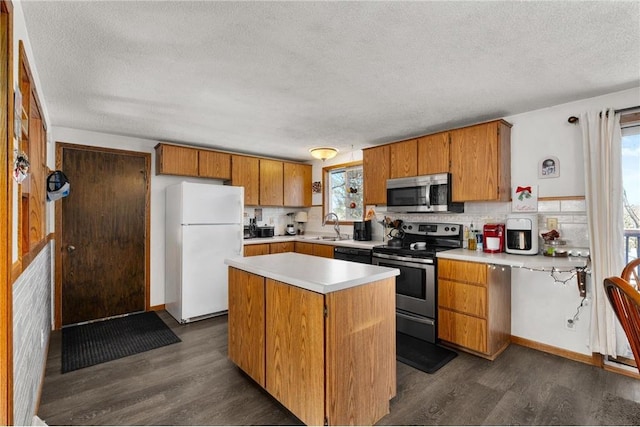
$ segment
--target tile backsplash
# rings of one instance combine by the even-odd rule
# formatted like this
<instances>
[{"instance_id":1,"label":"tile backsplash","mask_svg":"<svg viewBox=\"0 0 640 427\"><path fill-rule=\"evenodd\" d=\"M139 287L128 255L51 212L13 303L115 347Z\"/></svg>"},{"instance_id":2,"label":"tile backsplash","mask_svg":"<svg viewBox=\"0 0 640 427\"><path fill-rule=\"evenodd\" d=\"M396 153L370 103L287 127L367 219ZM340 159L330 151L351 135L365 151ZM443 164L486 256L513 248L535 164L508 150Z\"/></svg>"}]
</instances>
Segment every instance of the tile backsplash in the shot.
<instances>
[{"instance_id":1,"label":"tile backsplash","mask_svg":"<svg viewBox=\"0 0 640 427\"><path fill-rule=\"evenodd\" d=\"M386 206L367 206L374 209L376 213L376 220L372 225L372 236L374 240L383 241L384 227L378 222L383 219L385 215L393 219L401 219L408 222L439 222L461 224L465 226L473 225L473 229L481 229L486 223L504 222L511 211L511 202L466 202L464 213L456 214L408 214L390 213L386 211ZM538 201L538 223L540 232L548 231L547 224L547 218L555 218L558 223L557 230L570 247L589 248L586 207L585 200L566 199L558 200ZM284 235L286 226L290 220L287 214L303 210L308 212L308 222L303 226L307 233L320 234L332 234L333 230L331 226L322 227L322 205L304 209L294 208L262 207L262 221L258 221L258 225L274 226L274 234L279 235ZM254 207L245 207L245 224L249 224L249 219L255 216ZM342 225L340 231L344 234L352 235L352 227Z\"/></svg>"}]
</instances>

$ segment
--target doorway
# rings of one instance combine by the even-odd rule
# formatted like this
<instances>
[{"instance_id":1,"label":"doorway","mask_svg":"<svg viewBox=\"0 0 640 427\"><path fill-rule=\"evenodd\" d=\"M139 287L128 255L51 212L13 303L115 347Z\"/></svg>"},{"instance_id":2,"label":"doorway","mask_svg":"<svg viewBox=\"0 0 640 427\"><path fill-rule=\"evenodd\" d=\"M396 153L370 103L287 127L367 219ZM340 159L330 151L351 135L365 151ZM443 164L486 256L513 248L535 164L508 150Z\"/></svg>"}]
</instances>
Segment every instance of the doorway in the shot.
<instances>
[{"instance_id":1,"label":"doorway","mask_svg":"<svg viewBox=\"0 0 640 427\"><path fill-rule=\"evenodd\" d=\"M149 268L150 194L149 179L151 154L60 143L56 143L56 168L63 171L71 184L69 196L56 202L56 234L58 242L56 253L56 328L64 326L136 312L149 310Z\"/></svg>"}]
</instances>

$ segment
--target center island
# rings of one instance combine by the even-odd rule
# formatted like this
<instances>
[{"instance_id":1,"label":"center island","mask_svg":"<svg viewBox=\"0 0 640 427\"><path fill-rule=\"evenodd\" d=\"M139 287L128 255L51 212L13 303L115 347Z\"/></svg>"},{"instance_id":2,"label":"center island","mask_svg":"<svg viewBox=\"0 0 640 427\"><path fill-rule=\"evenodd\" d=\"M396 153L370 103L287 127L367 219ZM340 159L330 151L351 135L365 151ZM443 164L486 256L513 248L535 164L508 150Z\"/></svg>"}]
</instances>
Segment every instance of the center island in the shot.
<instances>
[{"instance_id":1,"label":"center island","mask_svg":"<svg viewBox=\"0 0 640 427\"><path fill-rule=\"evenodd\" d=\"M362 264L295 253L281 253L224 260L229 267L228 358L307 425L372 425L389 412L389 401L396 393L395 294L395 276L399 275L398 269Z\"/></svg>"}]
</instances>

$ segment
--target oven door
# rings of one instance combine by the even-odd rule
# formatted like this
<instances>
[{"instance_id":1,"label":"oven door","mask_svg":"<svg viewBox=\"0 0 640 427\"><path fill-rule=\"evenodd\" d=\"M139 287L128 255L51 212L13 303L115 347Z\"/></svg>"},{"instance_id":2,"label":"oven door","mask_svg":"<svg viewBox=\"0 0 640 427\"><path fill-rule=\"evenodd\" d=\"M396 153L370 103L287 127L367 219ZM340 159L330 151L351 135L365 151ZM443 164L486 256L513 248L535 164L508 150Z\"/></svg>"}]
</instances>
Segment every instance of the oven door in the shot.
<instances>
[{"instance_id":1,"label":"oven door","mask_svg":"<svg viewBox=\"0 0 640 427\"><path fill-rule=\"evenodd\" d=\"M430 259L422 259L418 262L384 259L374 256L373 263L380 266L395 268L400 269L400 275L396 277L396 309L435 319L437 306L436 295L435 270L434 260Z\"/></svg>"}]
</instances>

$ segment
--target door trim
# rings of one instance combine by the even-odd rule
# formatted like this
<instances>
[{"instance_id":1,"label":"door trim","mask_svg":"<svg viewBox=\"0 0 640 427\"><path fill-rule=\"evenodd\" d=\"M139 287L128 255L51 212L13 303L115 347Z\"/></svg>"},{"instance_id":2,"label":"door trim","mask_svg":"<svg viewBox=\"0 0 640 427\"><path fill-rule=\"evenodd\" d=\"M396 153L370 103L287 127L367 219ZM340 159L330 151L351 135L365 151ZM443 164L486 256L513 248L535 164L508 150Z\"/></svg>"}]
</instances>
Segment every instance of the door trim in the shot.
<instances>
[{"instance_id":1,"label":"door trim","mask_svg":"<svg viewBox=\"0 0 640 427\"><path fill-rule=\"evenodd\" d=\"M144 250L145 302L145 311L151 311L150 300L150 192L151 168L151 154L147 153L85 145L56 141L56 170L62 170L64 151L66 149L102 152L137 157L141 157L145 159L145 175L146 179L145 200L145 239ZM60 247L60 240L62 236L62 199L55 200L55 235L57 236L55 248L55 283L54 326L56 330L61 329L62 325L62 250Z\"/></svg>"},{"instance_id":2,"label":"door trim","mask_svg":"<svg viewBox=\"0 0 640 427\"><path fill-rule=\"evenodd\" d=\"M0 425L13 425L13 329L12 302L13 298L11 272L12 260L12 183L9 177L9 160L13 152L13 84L13 6L11 0L0 0L0 19L2 23L1 27L3 32L0 36L1 43L0 50L0 105L6 107L0 119L0 192L3 196L0 200L0 267Z\"/></svg>"}]
</instances>

